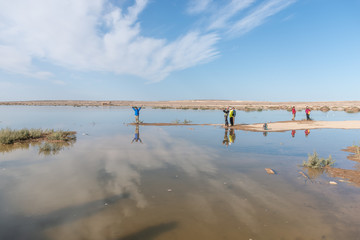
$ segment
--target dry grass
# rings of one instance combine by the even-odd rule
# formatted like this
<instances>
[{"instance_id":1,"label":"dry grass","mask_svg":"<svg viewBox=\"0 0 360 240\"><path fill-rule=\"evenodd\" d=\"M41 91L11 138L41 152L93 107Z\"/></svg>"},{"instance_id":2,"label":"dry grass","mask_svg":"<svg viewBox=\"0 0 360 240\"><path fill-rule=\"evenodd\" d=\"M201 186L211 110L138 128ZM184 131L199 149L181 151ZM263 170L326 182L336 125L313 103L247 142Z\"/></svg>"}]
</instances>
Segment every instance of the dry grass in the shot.
<instances>
[{"instance_id":1,"label":"dry grass","mask_svg":"<svg viewBox=\"0 0 360 240\"><path fill-rule=\"evenodd\" d=\"M52 130L32 129L26 129L26 128L18 130L13 130L9 128L5 128L0 130L0 143L3 144L13 144L19 142L32 141L42 139L50 141L67 141L72 140L76 138L75 134L77 134L75 132L65 131L60 130L56 131Z\"/></svg>"}]
</instances>

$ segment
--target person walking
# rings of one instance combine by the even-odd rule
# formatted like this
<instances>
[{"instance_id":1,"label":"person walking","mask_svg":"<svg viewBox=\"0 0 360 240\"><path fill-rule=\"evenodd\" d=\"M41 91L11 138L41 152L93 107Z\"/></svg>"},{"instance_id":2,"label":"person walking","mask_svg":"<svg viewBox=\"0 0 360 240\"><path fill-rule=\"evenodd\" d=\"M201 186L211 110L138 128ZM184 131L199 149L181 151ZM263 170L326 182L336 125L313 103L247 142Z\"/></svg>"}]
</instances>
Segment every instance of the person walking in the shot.
<instances>
[{"instance_id":1,"label":"person walking","mask_svg":"<svg viewBox=\"0 0 360 240\"><path fill-rule=\"evenodd\" d=\"M292 120L294 121L295 120L296 112L295 106L293 106L292 109L292 114L293 116Z\"/></svg>"},{"instance_id":2,"label":"person walking","mask_svg":"<svg viewBox=\"0 0 360 240\"><path fill-rule=\"evenodd\" d=\"M225 126L228 127L229 126L228 119L229 111L229 107L228 107L223 110L224 114L225 122Z\"/></svg>"},{"instance_id":3,"label":"person walking","mask_svg":"<svg viewBox=\"0 0 360 240\"><path fill-rule=\"evenodd\" d=\"M232 107L229 113L230 121L230 125L233 126L234 126L235 117L236 115L236 111L234 107Z\"/></svg>"},{"instance_id":4,"label":"person walking","mask_svg":"<svg viewBox=\"0 0 360 240\"><path fill-rule=\"evenodd\" d=\"M305 111L307 120L311 120L310 117L310 113L311 111L309 107L307 106Z\"/></svg>"},{"instance_id":5,"label":"person walking","mask_svg":"<svg viewBox=\"0 0 360 240\"><path fill-rule=\"evenodd\" d=\"M132 107L133 111L134 109L135 115L135 120L136 124L139 124L139 113L142 107L139 108L135 106L136 107Z\"/></svg>"}]
</instances>

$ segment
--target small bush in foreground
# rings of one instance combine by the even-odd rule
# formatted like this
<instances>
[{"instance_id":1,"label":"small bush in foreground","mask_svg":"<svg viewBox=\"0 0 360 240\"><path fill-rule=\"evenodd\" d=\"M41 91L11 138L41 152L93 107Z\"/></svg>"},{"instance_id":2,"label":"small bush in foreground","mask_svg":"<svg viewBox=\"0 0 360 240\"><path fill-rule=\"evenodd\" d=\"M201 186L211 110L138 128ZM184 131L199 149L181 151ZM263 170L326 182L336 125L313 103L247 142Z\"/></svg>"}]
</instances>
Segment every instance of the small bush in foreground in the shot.
<instances>
[{"instance_id":1,"label":"small bush in foreground","mask_svg":"<svg viewBox=\"0 0 360 240\"><path fill-rule=\"evenodd\" d=\"M0 143L3 144L11 144L15 142L22 141L29 139L33 139L40 138L43 134L45 132L39 129L30 129L11 130L10 128L0 129Z\"/></svg>"},{"instance_id":2,"label":"small bush in foreground","mask_svg":"<svg viewBox=\"0 0 360 240\"><path fill-rule=\"evenodd\" d=\"M303 162L303 166L306 167L318 169L321 169L327 166L330 166L334 164L335 162L336 161L332 159L331 155L328 156L330 157L326 159L322 158L319 158L317 153L315 151L313 155L311 155L309 154L307 162L305 161Z\"/></svg>"},{"instance_id":3,"label":"small bush in foreground","mask_svg":"<svg viewBox=\"0 0 360 240\"><path fill-rule=\"evenodd\" d=\"M12 144L17 142L21 142L29 140L34 140L42 138L49 140L69 141L76 138L75 136L75 132L61 131L63 130L56 131L52 130L32 129L27 129L13 130L9 128L5 128L0 130L0 144Z\"/></svg>"},{"instance_id":4,"label":"small bush in foreground","mask_svg":"<svg viewBox=\"0 0 360 240\"><path fill-rule=\"evenodd\" d=\"M48 140L67 141L70 140L75 138L75 137L74 133L66 131L58 130L59 131L54 131L50 133L47 137Z\"/></svg>"}]
</instances>

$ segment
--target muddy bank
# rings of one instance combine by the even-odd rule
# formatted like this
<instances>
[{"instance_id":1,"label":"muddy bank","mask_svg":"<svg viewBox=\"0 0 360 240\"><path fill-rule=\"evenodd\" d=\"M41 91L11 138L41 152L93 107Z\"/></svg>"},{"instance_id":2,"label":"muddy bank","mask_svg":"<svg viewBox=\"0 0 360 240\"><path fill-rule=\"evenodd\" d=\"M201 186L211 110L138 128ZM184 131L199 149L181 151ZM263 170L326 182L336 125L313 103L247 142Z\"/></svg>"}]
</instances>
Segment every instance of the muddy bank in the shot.
<instances>
[{"instance_id":1,"label":"muddy bank","mask_svg":"<svg viewBox=\"0 0 360 240\"><path fill-rule=\"evenodd\" d=\"M357 162L355 166L356 169L353 170L349 169L345 169L330 167L326 169L328 174L332 177L345 179L345 182L351 183L359 187L360 187L360 167L358 163L360 162L360 147L355 145L351 146L350 146L345 149L342 150L350 153L350 154L347 158L352 161Z\"/></svg>"},{"instance_id":2,"label":"muddy bank","mask_svg":"<svg viewBox=\"0 0 360 240\"><path fill-rule=\"evenodd\" d=\"M4 101L0 102L0 105L18 105L41 106L73 106L75 107L86 106L140 106L164 109L172 109L217 110L222 109L228 106L234 106L237 110L246 111L280 110L291 110L292 106L295 106L297 110L304 110L308 105L313 110L317 110L326 112L331 110L333 111L360 112L360 101L342 101L320 102L278 102L256 101L244 101L222 100L195 100L173 101L120 101L116 100L112 101L89 101L67 100L43 100L41 101Z\"/></svg>"}]
</instances>

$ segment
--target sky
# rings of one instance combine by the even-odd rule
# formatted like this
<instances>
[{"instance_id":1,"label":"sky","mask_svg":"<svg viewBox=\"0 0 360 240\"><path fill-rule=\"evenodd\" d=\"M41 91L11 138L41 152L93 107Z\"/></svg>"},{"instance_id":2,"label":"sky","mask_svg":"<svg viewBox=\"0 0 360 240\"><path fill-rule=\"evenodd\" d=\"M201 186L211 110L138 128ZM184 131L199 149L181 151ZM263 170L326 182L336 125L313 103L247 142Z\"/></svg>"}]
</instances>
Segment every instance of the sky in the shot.
<instances>
[{"instance_id":1,"label":"sky","mask_svg":"<svg viewBox=\"0 0 360 240\"><path fill-rule=\"evenodd\" d=\"M333 101L360 100L360 0L123 0L0 0L0 101L33 100L143 100L147 101L205 99L261 101Z\"/></svg>"}]
</instances>

